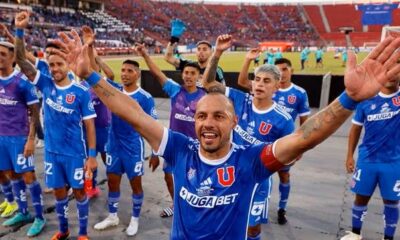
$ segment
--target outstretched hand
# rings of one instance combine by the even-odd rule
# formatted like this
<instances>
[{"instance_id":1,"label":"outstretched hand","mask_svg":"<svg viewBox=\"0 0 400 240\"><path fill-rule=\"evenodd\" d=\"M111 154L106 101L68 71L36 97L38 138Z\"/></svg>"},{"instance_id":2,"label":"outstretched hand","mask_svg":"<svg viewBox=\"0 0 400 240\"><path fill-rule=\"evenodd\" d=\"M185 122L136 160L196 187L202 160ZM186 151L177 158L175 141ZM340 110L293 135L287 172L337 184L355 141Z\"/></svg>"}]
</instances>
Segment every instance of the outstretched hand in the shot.
<instances>
[{"instance_id":1,"label":"outstretched hand","mask_svg":"<svg viewBox=\"0 0 400 240\"><path fill-rule=\"evenodd\" d=\"M233 42L233 37L231 35L227 34L223 34L223 35L218 36L216 43L216 51L221 52L223 52L231 47Z\"/></svg>"},{"instance_id":2,"label":"outstretched hand","mask_svg":"<svg viewBox=\"0 0 400 240\"><path fill-rule=\"evenodd\" d=\"M258 48L255 48L251 49L251 50L247 52L246 57L246 59L251 60L253 60L260 56L261 50Z\"/></svg>"},{"instance_id":3,"label":"outstretched hand","mask_svg":"<svg viewBox=\"0 0 400 240\"><path fill-rule=\"evenodd\" d=\"M400 56L400 51L397 50L400 46L400 38L388 37L376 47L373 50L360 64L357 64L356 56L353 51L348 52L348 59L344 79L347 94L354 100L361 101L370 98L377 94L383 85L387 82L396 79L400 73L400 63L398 63Z\"/></svg>"},{"instance_id":4,"label":"outstretched hand","mask_svg":"<svg viewBox=\"0 0 400 240\"><path fill-rule=\"evenodd\" d=\"M0 23L0 36L4 36L2 37L7 38L8 42L13 43L11 44L15 44L15 39L13 35L9 32L7 26L4 24Z\"/></svg>"},{"instance_id":5,"label":"outstretched hand","mask_svg":"<svg viewBox=\"0 0 400 240\"><path fill-rule=\"evenodd\" d=\"M78 33L74 29L68 35L63 32L59 32L58 34L61 40L56 40L52 42L60 47L60 50L56 49L52 49L51 52L58 55L66 60L70 69L80 78L87 78L93 70L91 69L90 65L90 61L88 51L88 44L81 45L82 43ZM69 36L71 34L72 38Z\"/></svg>"},{"instance_id":6,"label":"outstretched hand","mask_svg":"<svg viewBox=\"0 0 400 240\"><path fill-rule=\"evenodd\" d=\"M137 43L134 48L135 53L143 57L144 56L148 55L148 53L146 47L145 48L144 44L141 44Z\"/></svg>"},{"instance_id":7,"label":"outstretched hand","mask_svg":"<svg viewBox=\"0 0 400 240\"><path fill-rule=\"evenodd\" d=\"M94 44L95 40L95 34L92 29L88 26L84 25L81 30L82 32L82 37L83 43L88 45L91 46Z\"/></svg>"}]
</instances>

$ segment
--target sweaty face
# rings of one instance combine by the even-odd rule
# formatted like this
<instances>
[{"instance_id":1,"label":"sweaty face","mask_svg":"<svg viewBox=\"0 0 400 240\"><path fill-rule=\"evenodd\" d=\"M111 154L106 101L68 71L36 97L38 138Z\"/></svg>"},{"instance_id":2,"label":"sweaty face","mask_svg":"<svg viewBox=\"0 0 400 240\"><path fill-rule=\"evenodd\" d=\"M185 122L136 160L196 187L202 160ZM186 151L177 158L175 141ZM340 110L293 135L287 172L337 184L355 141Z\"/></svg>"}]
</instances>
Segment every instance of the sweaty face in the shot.
<instances>
[{"instance_id":1,"label":"sweaty face","mask_svg":"<svg viewBox=\"0 0 400 240\"><path fill-rule=\"evenodd\" d=\"M281 63L283 64L278 64L277 63L276 68L277 66L281 73L281 78L280 83L285 83L290 82L292 73L292 68L285 63Z\"/></svg>"},{"instance_id":2,"label":"sweaty face","mask_svg":"<svg viewBox=\"0 0 400 240\"><path fill-rule=\"evenodd\" d=\"M267 72L258 72L255 77L254 81L252 81L252 91L254 95L254 98L261 99L272 99L273 94L278 90L278 80L274 78L272 74Z\"/></svg>"},{"instance_id":3,"label":"sweaty face","mask_svg":"<svg viewBox=\"0 0 400 240\"><path fill-rule=\"evenodd\" d=\"M126 64L126 63L122 65L121 72L121 80L125 87L126 85L127 87L133 84L136 84L140 76L140 70L135 66L131 64Z\"/></svg>"},{"instance_id":4,"label":"sweaty face","mask_svg":"<svg viewBox=\"0 0 400 240\"><path fill-rule=\"evenodd\" d=\"M184 68L182 74L182 78L185 86L188 87L192 87L196 86L196 83L199 79L200 73L198 69L194 67L193 67L188 66Z\"/></svg>"},{"instance_id":5,"label":"sweaty face","mask_svg":"<svg viewBox=\"0 0 400 240\"><path fill-rule=\"evenodd\" d=\"M8 48L1 46L0 47L0 70L6 69L11 68L14 60L14 54L12 50L11 52Z\"/></svg>"},{"instance_id":6,"label":"sweaty face","mask_svg":"<svg viewBox=\"0 0 400 240\"><path fill-rule=\"evenodd\" d=\"M211 153L215 153L219 151L223 151L224 147L230 147L230 136L231 132L237 123L236 117L234 113L233 106L225 96L220 94L210 94L205 96L197 103L195 117L195 128L196 134L200 142L201 149L206 152Z\"/></svg>"},{"instance_id":7,"label":"sweaty face","mask_svg":"<svg viewBox=\"0 0 400 240\"><path fill-rule=\"evenodd\" d=\"M48 61L50 72L55 82L59 82L67 78L67 75L69 70L66 62L64 59L57 55L51 55L48 57Z\"/></svg>"},{"instance_id":8,"label":"sweaty face","mask_svg":"<svg viewBox=\"0 0 400 240\"><path fill-rule=\"evenodd\" d=\"M199 44L197 47L197 53L196 51L197 58L199 63L202 64L207 62L212 53L212 49L206 44Z\"/></svg>"}]
</instances>

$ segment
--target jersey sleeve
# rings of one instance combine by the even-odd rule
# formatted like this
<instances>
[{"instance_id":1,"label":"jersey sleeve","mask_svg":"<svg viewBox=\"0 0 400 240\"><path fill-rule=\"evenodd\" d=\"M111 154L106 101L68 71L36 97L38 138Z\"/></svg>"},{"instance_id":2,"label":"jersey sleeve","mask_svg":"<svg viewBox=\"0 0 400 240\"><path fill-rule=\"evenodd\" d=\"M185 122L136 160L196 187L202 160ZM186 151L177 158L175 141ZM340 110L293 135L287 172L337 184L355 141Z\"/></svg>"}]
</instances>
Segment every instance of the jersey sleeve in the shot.
<instances>
[{"instance_id":1,"label":"jersey sleeve","mask_svg":"<svg viewBox=\"0 0 400 240\"><path fill-rule=\"evenodd\" d=\"M298 110L299 116L306 116L310 115L310 110L308 98L307 92L304 91L302 94L301 101L298 107L300 108Z\"/></svg>"},{"instance_id":2,"label":"jersey sleeve","mask_svg":"<svg viewBox=\"0 0 400 240\"><path fill-rule=\"evenodd\" d=\"M88 90L87 91L83 91L81 98L79 102L83 120L91 119L96 117L95 109L94 108L93 103L90 98L90 94Z\"/></svg>"},{"instance_id":3,"label":"jersey sleeve","mask_svg":"<svg viewBox=\"0 0 400 240\"><path fill-rule=\"evenodd\" d=\"M295 128L294 120L292 119L285 121L285 124L283 128L282 127L281 135L278 137L280 138L290 134L294 132Z\"/></svg>"},{"instance_id":4,"label":"jersey sleeve","mask_svg":"<svg viewBox=\"0 0 400 240\"><path fill-rule=\"evenodd\" d=\"M352 123L357 125L362 126L364 125L365 116L363 111L362 104L359 104L356 109L355 113L352 119Z\"/></svg>"},{"instance_id":5,"label":"jersey sleeve","mask_svg":"<svg viewBox=\"0 0 400 240\"><path fill-rule=\"evenodd\" d=\"M247 94L239 90L233 88L227 87L226 86L226 90L225 94L233 103L235 111L242 109L245 104L247 96ZM238 115L238 111L236 114Z\"/></svg>"},{"instance_id":6,"label":"jersey sleeve","mask_svg":"<svg viewBox=\"0 0 400 240\"><path fill-rule=\"evenodd\" d=\"M154 154L158 155L163 157L169 166L170 166L174 169L177 159L179 159L179 153L185 150L186 150L186 146L188 145L189 138L182 134L173 131L166 128L164 128L163 133L163 137L161 141L160 145L157 151L154 151Z\"/></svg>"},{"instance_id":7,"label":"jersey sleeve","mask_svg":"<svg viewBox=\"0 0 400 240\"><path fill-rule=\"evenodd\" d=\"M163 90L168 94L170 98L173 98L181 90L181 86L177 83L171 79L168 79L163 86Z\"/></svg>"},{"instance_id":8,"label":"jersey sleeve","mask_svg":"<svg viewBox=\"0 0 400 240\"><path fill-rule=\"evenodd\" d=\"M37 69L42 72L49 72L49 66L47 62L38 58L36 58L35 65L36 69Z\"/></svg>"},{"instance_id":9,"label":"jersey sleeve","mask_svg":"<svg viewBox=\"0 0 400 240\"><path fill-rule=\"evenodd\" d=\"M143 108L144 111L153 118L155 119L159 118L157 116L157 112L155 108L155 106L154 99L151 97L147 97L146 96L145 101Z\"/></svg>"},{"instance_id":10,"label":"jersey sleeve","mask_svg":"<svg viewBox=\"0 0 400 240\"><path fill-rule=\"evenodd\" d=\"M51 86L53 84L52 81L51 77L44 74L39 71L41 70L37 71L35 78L32 82L32 84L36 86L41 92L43 92L45 88Z\"/></svg>"},{"instance_id":11,"label":"jersey sleeve","mask_svg":"<svg viewBox=\"0 0 400 240\"><path fill-rule=\"evenodd\" d=\"M22 83L22 91L27 105L31 105L34 104L39 103L38 95L37 94L36 87L26 79L24 77Z\"/></svg>"}]
</instances>

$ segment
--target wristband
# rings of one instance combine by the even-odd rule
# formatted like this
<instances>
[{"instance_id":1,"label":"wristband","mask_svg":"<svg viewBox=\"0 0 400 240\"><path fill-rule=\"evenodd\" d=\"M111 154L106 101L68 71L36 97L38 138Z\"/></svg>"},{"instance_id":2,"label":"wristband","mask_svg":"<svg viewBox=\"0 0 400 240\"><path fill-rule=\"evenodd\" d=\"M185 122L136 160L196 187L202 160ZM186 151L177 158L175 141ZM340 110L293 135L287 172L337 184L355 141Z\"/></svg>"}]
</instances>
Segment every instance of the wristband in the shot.
<instances>
[{"instance_id":1,"label":"wristband","mask_svg":"<svg viewBox=\"0 0 400 240\"><path fill-rule=\"evenodd\" d=\"M342 106L346 109L347 109L351 111L355 110L358 104L358 102L350 98L345 91L339 96L339 101Z\"/></svg>"},{"instance_id":2,"label":"wristband","mask_svg":"<svg viewBox=\"0 0 400 240\"><path fill-rule=\"evenodd\" d=\"M15 33L16 37L17 37L21 39L24 37L24 29L17 28Z\"/></svg>"},{"instance_id":3,"label":"wristband","mask_svg":"<svg viewBox=\"0 0 400 240\"><path fill-rule=\"evenodd\" d=\"M88 154L89 157L94 157L94 159L97 155L97 153L96 149L91 149L93 148L89 149Z\"/></svg>"},{"instance_id":4,"label":"wristband","mask_svg":"<svg viewBox=\"0 0 400 240\"><path fill-rule=\"evenodd\" d=\"M102 76L96 72L92 72L86 79L86 82L91 86L95 85L101 80Z\"/></svg>"},{"instance_id":5,"label":"wristband","mask_svg":"<svg viewBox=\"0 0 400 240\"><path fill-rule=\"evenodd\" d=\"M179 42L180 39L177 37L171 36L170 41L171 45L172 44Z\"/></svg>"}]
</instances>

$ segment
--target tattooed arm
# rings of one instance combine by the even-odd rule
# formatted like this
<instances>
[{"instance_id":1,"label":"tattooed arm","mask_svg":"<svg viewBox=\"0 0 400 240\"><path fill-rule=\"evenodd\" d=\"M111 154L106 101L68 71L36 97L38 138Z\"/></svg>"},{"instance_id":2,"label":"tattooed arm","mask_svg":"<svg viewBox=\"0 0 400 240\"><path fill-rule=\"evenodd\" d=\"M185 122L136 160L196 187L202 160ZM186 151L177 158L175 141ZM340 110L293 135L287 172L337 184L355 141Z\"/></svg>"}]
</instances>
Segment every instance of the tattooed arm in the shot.
<instances>
[{"instance_id":1,"label":"tattooed arm","mask_svg":"<svg viewBox=\"0 0 400 240\"><path fill-rule=\"evenodd\" d=\"M34 81L37 72L34 66L27 60L26 56L25 45L24 41L23 36L17 36L15 39L16 57L16 61L20 68L23 73L27 76L30 81ZM21 12L16 15L15 21L15 25L19 30L24 29L27 27L29 20L29 16L28 12Z\"/></svg>"},{"instance_id":2,"label":"tattooed arm","mask_svg":"<svg viewBox=\"0 0 400 240\"><path fill-rule=\"evenodd\" d=\"M215 52L212 54L211 58L208 63L205 71L202 78L202 86L209 92L220 92L224 94L225 94L225 89L226 89L224 85L214 80L216 79L216 74L219 60L224 51L228 49L232 46L232 36L230 35L220 35L217 39Z\"/></svg>"},{"instance_id":3,"label":"tattooed arm","mask_svg":"<svg viewBox=\"0 0 400 240\"><path fill-rule=\"evenodd\" d=\"M115 76L113 70L104 62L100 56L99 57L95 51L95 60L97 64L98 64L100 68L104 73L108 79L114 80Z\"/></svg>"},{"instance_id":4,"label":"tattooed arm","mask_svg":"<svg viewBox=\"0 0 400 240\"><path fill-rule=\"evenodd\" d=\"M36 125L38 123L39 119L39 111L38 104L33 104L28 106L29 114L29 130L27 142L25 143L24 150L24 157L28 157L34 154L35 146Z\"/></svg>"}]
</instances>

